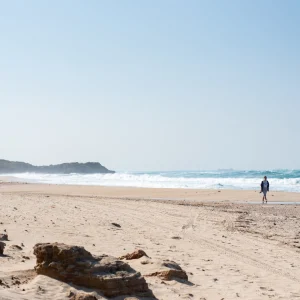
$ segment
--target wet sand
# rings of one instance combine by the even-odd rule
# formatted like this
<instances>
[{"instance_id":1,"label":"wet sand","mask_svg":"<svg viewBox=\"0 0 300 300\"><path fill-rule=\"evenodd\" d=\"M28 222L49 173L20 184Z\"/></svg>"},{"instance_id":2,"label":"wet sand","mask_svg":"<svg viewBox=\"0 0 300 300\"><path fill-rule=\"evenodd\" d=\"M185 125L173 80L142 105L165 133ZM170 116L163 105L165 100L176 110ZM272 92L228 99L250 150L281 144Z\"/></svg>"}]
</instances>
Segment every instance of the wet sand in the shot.
<instances>
[{"instance_id":1,"label":"wet sand","mask_svg":"<svg viewBox=\"0 0 300 300\"><path fill-rule=\"evenodd\" d=\"M65 185L39 184L19 183L15 181L8 183L9 182L0 181L0 192L12 192L16 193L21 192L32 193L36 194L41 193L46 193L54 195L83 196L93 196L102 198L135 199L170 200L177 201L220 202L228 202L257 203L261 202L262 196L259 192L259 190L234 190L184 189L154 188L117 187L93 186ZM300 202L300 193L270 191L268 194L268 200L271 202ZM10 180L10 178L6 178L6 180Z\"/></svg>"}]
</instances>

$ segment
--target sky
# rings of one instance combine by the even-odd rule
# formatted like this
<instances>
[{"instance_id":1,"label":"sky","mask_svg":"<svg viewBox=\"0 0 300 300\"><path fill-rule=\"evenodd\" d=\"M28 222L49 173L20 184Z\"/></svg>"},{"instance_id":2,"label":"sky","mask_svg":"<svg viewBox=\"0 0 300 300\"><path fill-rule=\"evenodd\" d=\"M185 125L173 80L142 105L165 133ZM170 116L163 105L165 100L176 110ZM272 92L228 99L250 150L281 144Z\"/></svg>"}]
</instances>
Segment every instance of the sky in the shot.
<instances>
[{"instance_id":1,"label":"sky","mask_svg":"<svg viewBox=\"0 0 300 300\"><path fill-rule=\"evenodd\" d=\"M28 162L39 165L78 161L98 161L113 170L193 170L227 168L244 169L272 169L281 168L300 169L300 1L257 0L203 1L154 0L98 1L54 0L48 1L16 0L8 1L0 0L0 158Z\"/></svg>"}]
</instances>

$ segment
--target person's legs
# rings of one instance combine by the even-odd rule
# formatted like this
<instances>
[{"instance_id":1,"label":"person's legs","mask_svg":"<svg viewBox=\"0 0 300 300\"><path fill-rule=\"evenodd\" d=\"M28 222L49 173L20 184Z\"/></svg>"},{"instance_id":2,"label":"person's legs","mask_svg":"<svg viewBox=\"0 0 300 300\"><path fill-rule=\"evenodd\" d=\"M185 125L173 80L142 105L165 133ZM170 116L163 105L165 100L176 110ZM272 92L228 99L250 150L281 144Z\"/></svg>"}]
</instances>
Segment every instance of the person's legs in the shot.
<instances>
[{"instance_id":1,"label":"person's legs","mask_svg":"<svg viewBox=\"0 0 300 300\"><path fill-rule=\"evenodd\" d=\"M265 202L267 203L267 198L266 197L267 191L263 191L264 197Z\"/></svg>"}]
</instances>

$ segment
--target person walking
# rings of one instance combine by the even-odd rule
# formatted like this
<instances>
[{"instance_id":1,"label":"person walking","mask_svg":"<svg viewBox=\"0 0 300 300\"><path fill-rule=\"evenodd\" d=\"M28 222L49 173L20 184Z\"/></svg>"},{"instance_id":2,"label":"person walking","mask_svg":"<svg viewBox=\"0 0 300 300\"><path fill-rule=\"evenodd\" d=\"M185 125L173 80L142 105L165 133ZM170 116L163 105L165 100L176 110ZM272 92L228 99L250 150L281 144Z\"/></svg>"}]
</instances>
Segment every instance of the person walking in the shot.
<instances>
[{"instance_id":1,"label":"person walking","mask_svg":"<svg viewBox=\"0 0 300 300\"><path fill-rule=\"evenodd\" d=\"M264 200L267 204L267 193L269 190L269 183L267 179L267 176L264 176L264 180L261 183L261 193L263 193L262 205L263 203L264 205Z\"/></svg>"}]
</instances>

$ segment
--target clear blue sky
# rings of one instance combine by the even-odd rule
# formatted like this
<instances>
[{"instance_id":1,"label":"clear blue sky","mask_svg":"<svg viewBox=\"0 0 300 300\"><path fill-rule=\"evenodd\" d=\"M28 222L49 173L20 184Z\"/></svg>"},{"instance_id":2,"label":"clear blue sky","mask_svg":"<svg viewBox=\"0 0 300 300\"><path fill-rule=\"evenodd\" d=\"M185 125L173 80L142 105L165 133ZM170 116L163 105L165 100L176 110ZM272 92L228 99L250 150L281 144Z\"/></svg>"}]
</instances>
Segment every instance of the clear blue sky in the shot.
<instances>
[{"instance_id":1,"label":"clear blue sky","mask_svg":"<svg viewBox=\"0 0 300 300\"><path fill-rule=\"evenodd\" d=\"M110 168L120 170L156 170L229 168L248 169L300 168L300 1L234 1L177 1L173 0L153 1L29 1L0 1L0 113L1 142L0 147L0 158L25 161L37 164L59 163L69 161L99 161Z\"/></svg>"}]
</instances>

